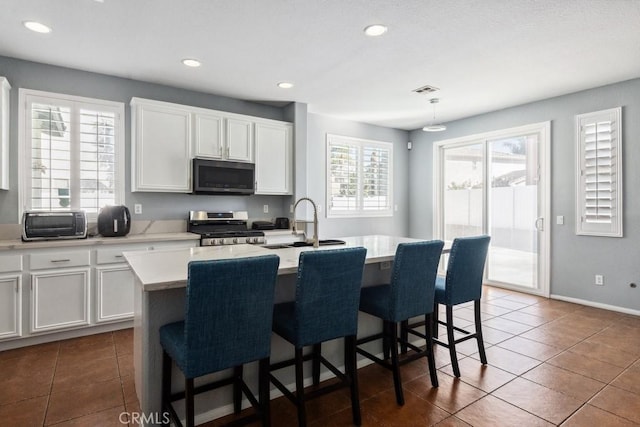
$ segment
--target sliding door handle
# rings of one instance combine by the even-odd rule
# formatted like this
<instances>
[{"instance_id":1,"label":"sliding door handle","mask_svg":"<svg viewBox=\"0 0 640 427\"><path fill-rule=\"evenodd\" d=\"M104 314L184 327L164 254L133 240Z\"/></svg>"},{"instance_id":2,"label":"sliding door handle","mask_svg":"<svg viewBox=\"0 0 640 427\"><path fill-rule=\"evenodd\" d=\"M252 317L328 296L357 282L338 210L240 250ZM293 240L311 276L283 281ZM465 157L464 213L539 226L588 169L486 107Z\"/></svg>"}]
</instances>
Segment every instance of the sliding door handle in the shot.
<instances>
[{"instance_id":1,"label":"sliding door handle","mask_svg":"<svg viewBox=\"0 0 640 427\"><path fill-rule=\"evenodd\" d=\"M536 219L535 223L535 227L537 231L544 231L544 218L540 217Z\"/></svg>"}]
</instances>

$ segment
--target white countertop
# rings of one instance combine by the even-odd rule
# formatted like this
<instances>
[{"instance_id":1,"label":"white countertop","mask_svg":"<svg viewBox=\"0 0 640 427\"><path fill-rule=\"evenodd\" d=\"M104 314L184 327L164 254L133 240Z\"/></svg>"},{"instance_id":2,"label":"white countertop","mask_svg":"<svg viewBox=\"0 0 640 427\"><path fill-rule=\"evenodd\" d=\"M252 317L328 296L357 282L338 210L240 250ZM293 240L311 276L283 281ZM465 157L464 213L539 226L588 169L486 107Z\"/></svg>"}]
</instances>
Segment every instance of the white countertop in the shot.
<instances>
[{"instance_id":1,"label":"white countertop","mask_svg":"<svg viewBox=\"0 0 640 427\"><path fill-rule=\"evenodd\" d=\"M200 236L196 234L187 232L173 232L171 233L154 233L129 235L120 237L104 237L100 236L83 239L53 240L24 242L20 239L6 240L0 240L0 251L5 250L17 250L41 248L72 247L99 245L128 244L164 241L174 241L199 240Z\"/></svg>"},{"instance_id":2,"label":"white countertop","mask_svg":"<svg viewBox=\"0 0 640 427\"><path fill-rule=\"evenodd\" d=\"M213 260L237 258L274 254L280 257L279 275L295 273L297 270L299 254L304 251L317 250L322 250L361 246L367 248L366 264L393 260L397 246L401 243L420 241L419 239L379 235L344 237L337 238L345 241L347 245L324 246L317 249L306 247L274 249L267 249L259 246L244 244L239 245L199 247L175 250L161 250L150 252L124 252L123 255L140 281L144 291L152 291L186 286L187 274L187 266L190 261L201 260Z\"/></svg>"}]
</instances>

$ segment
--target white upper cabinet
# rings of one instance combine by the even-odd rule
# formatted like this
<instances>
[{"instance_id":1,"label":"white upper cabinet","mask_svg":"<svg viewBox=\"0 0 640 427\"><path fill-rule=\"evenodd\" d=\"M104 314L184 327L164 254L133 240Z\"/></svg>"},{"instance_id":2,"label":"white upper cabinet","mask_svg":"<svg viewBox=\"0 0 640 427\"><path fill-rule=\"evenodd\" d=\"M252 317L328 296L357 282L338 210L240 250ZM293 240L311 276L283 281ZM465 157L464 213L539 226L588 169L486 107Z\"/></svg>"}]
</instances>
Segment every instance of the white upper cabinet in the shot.
<instances>
[{"instance_id":1,"label":"white upper cabinet","mask_svg":"<svg viewBox=\"0 0 640 427\"><path fill-rule=\"evenodd\" d=\"M191 192L190 162L191 156L191 111L174 104L132 98L131 104L132 110L132 191L167 192Z\"/></svg>"},{"instance_id":2,"label":"white upper cabinet","mask_svg":"<svg viewBox=\"0 0 640 427\"><path fill-rule=\"evenodd\" d=\"M225 159L236 161L253 162L253 143L252 120L241 118L227 118L226 121L227 150Z\"/></svg>"},{"instance_id":3,"label":"white upper cabinet","mask_svg":"<svg viewBox=\"0 0 640 427\"><path fill-rule=\"evenodd\" d=\"M253 124L252 119L223 113L213 110L198 110L193 114L194 128L194 157L245 162L253 162Z\"/></svg>"},{"instance_id":4,"label":"white upper cabinet","mask_svg":"<svg viewBox=\"0 0 640 427\"><path fill-rule=\"evenodd\" d=\"M9 115L10 107L9 103L10 93L10 86L6 78L0 76L0 189L5 190L9 190Z\"/></svg>"},{"instance_id":5,"label":"white upper cabinet","mask_svg":"<svg viewBox=\"0 0 640 427\"><path fill-rule=\"evenodd\" d=\"M198 111L194 116L194 156L199 157L218 159L223 159L225 154L224 129L224 119L222 115L215 112L210 112Z\"/></svg>"},{"instance_id":6,"label":"white upper cabinet","mask_svg":"<svg viewBox=\"0 0 640 427\"><path fill-rule=\"evenodd\" d=\"M269 122L255 122L256 172L256 194L287 195L292 193L292 125L287 123Z\"/></svg>"},{"instance_id":7,"label":"white upper cabinet","mask_svg":"<svg viewBox=\"0 0 640 427\"><path fill-rule=\"evenodd\" d=\"M292 194L292 124L278 121L195 107L137 98L132 98L132 191L169 192L190 193L192 188L191 161L192 157L251 163L256 164L256 194L287 195Z\"/></svg>"}]
</instances>

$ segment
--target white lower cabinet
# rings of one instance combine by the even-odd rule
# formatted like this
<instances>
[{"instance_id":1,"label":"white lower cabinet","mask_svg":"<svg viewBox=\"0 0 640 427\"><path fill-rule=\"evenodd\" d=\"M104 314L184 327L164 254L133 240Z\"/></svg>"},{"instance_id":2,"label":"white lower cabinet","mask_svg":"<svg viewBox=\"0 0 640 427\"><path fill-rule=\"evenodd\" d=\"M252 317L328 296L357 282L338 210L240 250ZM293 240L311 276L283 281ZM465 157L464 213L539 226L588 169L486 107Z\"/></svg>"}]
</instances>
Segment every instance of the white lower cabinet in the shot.
<instances>
[{"instance_id":1,"label":"white lower cabinet","mask_svg":"<svg viewBox=\"0 0 640 427\"><path fill-rule=\"evenodd\" d=\"M90 268L85 268L49 270L31 273L31 332L35 333L82 326L90 324Z\"/></svg>"},{"instance_id":2,"label":"white lower cabinet","mask_svg":"<svg viewBox=\"0 0 640 427\"><path fill-rule=\"evenodd\" d=\"M130 269L127 265L117 265L119 266L101 267L95 268L96 274L96 322L99 323L130 319L133 317L133 294L134 276Z\"/></svg>"},{"instance_id":3,"label":"white lower cabinet","mask_svg":"<svg viewBox=\"0 0 640 427\"><path fill-rule=\"evenodd\" d=\"M147 251L189 248L199 245L197 239L188 239L107 244L97 240L95 245L66 246L39 248L28 249L26 245L20 249L0 253L0 351L15 347L14 340L28 340L31 336L38 342L53 341L61 338L88 334L87 329L94 328L100 332L130 326L133 318L135 277L124 259L123 251Z\"/></svg>"},{"instance_id":4,"label":"white lower cabinet","mask_svg":"<svg viewBox=\"0 0 640 427\"><path fill-rule=\"evenodd\" d=\"M22 301L22 289L21 274L14 274L12 275L4 275L0 276L0 340L13 337L19 337L22 333L21 311Z\"/></svg>"}]
</instances>

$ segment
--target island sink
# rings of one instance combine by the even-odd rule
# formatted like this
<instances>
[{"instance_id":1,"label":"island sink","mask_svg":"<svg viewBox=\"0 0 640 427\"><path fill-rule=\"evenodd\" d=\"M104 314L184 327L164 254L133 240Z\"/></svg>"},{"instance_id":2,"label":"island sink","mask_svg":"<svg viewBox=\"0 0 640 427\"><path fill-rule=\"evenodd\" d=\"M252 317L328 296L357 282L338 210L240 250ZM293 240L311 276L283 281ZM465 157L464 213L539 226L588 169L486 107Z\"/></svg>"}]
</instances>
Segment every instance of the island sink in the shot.
<instances>
[{"instance_id":1,"label":"island sink","mask_svg":"<svg viewBox=\"0 0 640 427\"><path fill-rule=\"evenodd\" d=\"M284 244L280 244L266 245L262 247L270 249L279 249L299 247L313 247L313 242L298 241L292 243ZM319 240L319 246L345 245L345 241L336 239L328 239L324 240Z\"/></svg>"}]
</instances>

